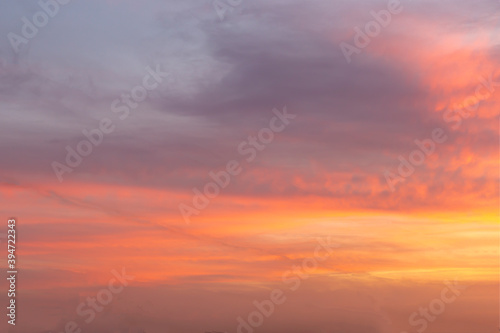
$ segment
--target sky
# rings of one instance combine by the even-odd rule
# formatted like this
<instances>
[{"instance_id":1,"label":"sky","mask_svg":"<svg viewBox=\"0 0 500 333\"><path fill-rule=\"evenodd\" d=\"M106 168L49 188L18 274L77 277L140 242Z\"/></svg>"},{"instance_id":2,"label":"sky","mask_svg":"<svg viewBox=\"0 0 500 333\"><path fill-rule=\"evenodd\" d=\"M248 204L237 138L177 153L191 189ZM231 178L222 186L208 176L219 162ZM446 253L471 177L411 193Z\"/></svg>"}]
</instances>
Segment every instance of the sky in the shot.
<instances>
[{"instance_id":1,"label":"sky","mask_svg":"<svg viewBox=\"0 0 500 333\"><path fill-rule=\"evenodd\" d=\"M18 280L16 326L1 322L6 332L183 333L207 332L266 333L471 333L496 332L499 327L499 206L500 1L415 1L227 0L142 0L21 1L0 3L0 176L1 248L6 248L7 219L16 217ZM113 297L92 310L87 299L103 300L105 294ZM254 304L274 304L269 317ZM7 306L8 283L2 280L2 303ZM109 281L124 281L116 294ZM273 291L282 291L282 298L270 297ZM428 318L418 311L430 307ZM0 265L6 271L6 259Z\"/></svg>"}]
</instances>

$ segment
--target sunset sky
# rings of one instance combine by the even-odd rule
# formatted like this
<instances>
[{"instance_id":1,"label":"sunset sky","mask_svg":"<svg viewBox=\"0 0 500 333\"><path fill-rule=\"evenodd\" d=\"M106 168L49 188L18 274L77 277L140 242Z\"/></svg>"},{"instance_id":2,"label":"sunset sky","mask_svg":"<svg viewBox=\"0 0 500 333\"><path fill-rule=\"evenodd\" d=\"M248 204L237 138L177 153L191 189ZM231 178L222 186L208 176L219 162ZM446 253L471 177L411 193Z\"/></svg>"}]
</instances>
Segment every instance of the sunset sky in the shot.
<instances>
[{"instance_id":1,"label":"sunset sky","mask_svg":"<svg viewBox=\"0 0 500 333\"><path fill-rule=\"evenodd\" d=\"M254 333L478 333L499 332L499 209L500 1L397 1L199 0L84 0L54 5L54 1L20 1L0 3L0 153L1 269L5 271L7 219L17 218L18 314L16 327L7 324L3 312L0 327L10 333L61 333L71 320L85 333L201 333L205 332L252 333L238 328L238 316L246 320L258 301L268 299L273 288L283 290L286 298ZM75 311L79 304L108 286L114 270L135 277L89 324ZM459 296L423 330L408 321L412 314L439 297L448 280L463 285ZM311 269L294 292L282 276L315 255L319 240L334 244L327 258ZM204 192L207 184L217 184L212 175L228 173L228 184L211 197ZM34 30L23 26L45 8L47 22ZM391 17L366 35L366 26L384 11ZM8 286L4 278L0 284L4 309ZM232 160L240 170L233 176L227 170ZM67 157L90 147L88 156Z\"/></svg>"}]
</instances>

